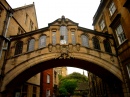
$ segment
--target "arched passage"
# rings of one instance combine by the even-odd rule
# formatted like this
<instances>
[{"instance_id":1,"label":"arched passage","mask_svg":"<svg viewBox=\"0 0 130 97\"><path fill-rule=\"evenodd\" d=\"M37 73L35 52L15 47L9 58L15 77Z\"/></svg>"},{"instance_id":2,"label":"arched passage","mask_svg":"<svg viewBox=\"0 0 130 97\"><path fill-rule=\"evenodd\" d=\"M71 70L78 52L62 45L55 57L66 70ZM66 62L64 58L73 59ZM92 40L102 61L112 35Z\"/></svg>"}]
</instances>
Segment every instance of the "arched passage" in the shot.
<instances>
[{"instance_id":1,"label":"arched passage","mask_svg":"<svg viewBox=\"0 0 130 97\"><path fill-rule=\"evenodd\" d=\"M1 88L4 90L9 89L13 87L14 89L14 87L19 85L27 80L31 77L40 72L47 69L55 67L68 66L76 67L84 69L89 71L100 77L105 80L109 82L118 82L122 81L122 78L120 72L117 67L113 65L106 61L99 58L94 58L94 56L90 56L85 54L79 54L81 55L74 53L76 54L72 54L76 57L75 58L65 59L55 59L55 54L50 54L37 57L30 59L25 62L23 62L16 67L14 68L6 74L3 85L5 85Z\"/></svg>"}]
</instances>

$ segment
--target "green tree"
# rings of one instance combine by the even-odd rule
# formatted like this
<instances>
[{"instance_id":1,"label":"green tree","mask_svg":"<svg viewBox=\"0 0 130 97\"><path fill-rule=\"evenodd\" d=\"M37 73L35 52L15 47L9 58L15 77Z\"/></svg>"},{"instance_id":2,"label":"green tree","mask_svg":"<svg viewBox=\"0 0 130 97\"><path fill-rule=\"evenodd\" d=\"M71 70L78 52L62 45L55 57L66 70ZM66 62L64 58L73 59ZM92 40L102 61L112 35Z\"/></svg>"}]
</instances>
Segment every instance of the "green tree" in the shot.
<instances>
[{"instance_id":1,"label":"green tree","mask_svg":"<svg viewBox=\"0 0 130 97\"><path fill-rule=\"evenodd\" d=\"M59 88L59 92L61 95L65 95L70 94L68 95L73 95L74 92L77 87L77 83L82 82L88 82L88 78L86 76L76 72L73 72L73 73L65 77L60 78Z\"/></svg>"},{"instance_id":2,"label":"green tree","mask_svg":"<svg viewBox=\"0 0 130 97\"><path fill-rule=\"evenodd\" d=\"M63 80L62 78L62 82L61 80L59 88L59 93L62 95L73 95L75 88L76 90L77 84L76 80L72 79L68 79L70 80L64 78Z\"/></svg>"}]
</instances>

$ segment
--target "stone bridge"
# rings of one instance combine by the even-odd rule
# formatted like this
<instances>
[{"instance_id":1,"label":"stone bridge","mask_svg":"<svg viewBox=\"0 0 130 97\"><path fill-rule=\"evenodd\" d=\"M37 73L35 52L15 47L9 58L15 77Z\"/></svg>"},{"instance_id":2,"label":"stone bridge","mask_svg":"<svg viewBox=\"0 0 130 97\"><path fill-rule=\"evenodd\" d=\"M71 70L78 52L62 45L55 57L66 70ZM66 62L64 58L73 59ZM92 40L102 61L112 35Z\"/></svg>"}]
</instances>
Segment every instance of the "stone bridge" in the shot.
<instances>
[{"instance_id":1,"label":"stone bridge","mask_svg":"<svg viewBox=\"0 0 130 97\"><path fill-rule=\"evenodd\" d=\"M1 91L3 91L10 87L16 86L22 82L25 81L39 72L50 68L62 66L71 66L81 68L89 71L97 75L103 79L108 80L116 80L123 81L123 80L118 60L115 49L113 37L112 35L100 32L99 32L78 26L78 24L74 22L69 19L62 17L51 23L47 27L33 31L25 33L20 35L12 36L10 38L10 42L7 55L6 61L4 65L4 76Z\"/></svg>"}]
</instances>

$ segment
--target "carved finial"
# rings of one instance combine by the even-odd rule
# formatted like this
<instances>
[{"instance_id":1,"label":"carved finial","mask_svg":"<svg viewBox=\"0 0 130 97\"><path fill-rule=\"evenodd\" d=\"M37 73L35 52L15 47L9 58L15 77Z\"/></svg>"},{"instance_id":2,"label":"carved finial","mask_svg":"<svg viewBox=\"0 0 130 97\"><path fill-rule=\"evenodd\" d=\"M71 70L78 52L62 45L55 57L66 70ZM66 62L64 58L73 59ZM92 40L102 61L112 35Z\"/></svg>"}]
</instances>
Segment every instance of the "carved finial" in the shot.
<instances>
[{"instance_id":1,"label":"carved finial","mask_svg":"<svg viewBox=\"0 0 130 97\"><path fill-rule=\"evenodd\" d=\"M62 19L65 19L65 17L66 16L62 15Z\"/></svg>"}]
</instances>

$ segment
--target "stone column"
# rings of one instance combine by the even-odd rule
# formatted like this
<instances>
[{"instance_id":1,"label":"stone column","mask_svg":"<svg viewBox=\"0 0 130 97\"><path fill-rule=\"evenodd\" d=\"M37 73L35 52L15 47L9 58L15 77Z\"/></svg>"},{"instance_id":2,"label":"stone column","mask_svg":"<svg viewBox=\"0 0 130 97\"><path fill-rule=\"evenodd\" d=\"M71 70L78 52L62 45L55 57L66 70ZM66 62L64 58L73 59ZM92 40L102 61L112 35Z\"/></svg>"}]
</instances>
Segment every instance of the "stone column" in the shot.
<instances>
[{"instance_id":1,"label":"stone column","mask_svg":"<svg viewBox=\"0 0 130 97\"><path fill-rule=\"evenodd\" d=\"M49 44L52 44L52 29L49 29L49 34L50 32L49 37Z\"/></svg>"},{"instance_id":2,"label":"stone column","mask_svg":"<svg viewBox=\"0 0 130 97\"><path fill-rule=\"evenodd\" d=\"M68 44L71 44L72 43L71 34L70 27L68 30Z\"/></svg>"}]
</instances>

